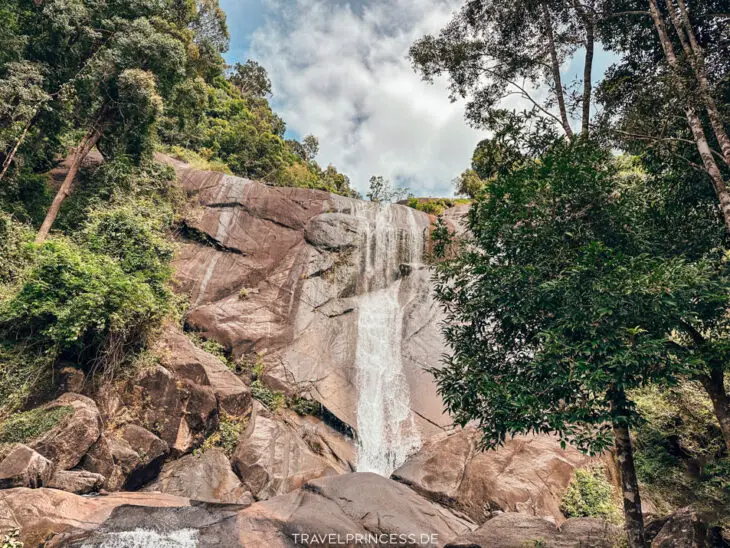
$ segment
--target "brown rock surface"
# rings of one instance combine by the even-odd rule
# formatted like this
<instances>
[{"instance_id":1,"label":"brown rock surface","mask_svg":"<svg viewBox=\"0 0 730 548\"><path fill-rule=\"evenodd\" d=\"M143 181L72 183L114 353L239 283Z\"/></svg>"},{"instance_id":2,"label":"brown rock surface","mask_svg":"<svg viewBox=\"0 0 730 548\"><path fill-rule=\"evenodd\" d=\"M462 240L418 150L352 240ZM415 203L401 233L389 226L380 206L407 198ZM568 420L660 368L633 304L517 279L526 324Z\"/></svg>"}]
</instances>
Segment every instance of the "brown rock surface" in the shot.
<instances>
[{"instance_id":1,"label":"brown rock surface","mask_svg":"<svg viewBox=\"0 0 730 548\"><path fill-rule=\"evenodd\" d=\"M265 499L295 490L309 480L326 475L338 474L347 471L343 465L315 452L300 435L294 426L275 416L262 405L256 402L249 422L232 457L232 464L234 469L246 488L259 500Z\"/></svg>"},{"instance_id":2,"label":"brown rock surface","mask_svg":"<svg viewBox=\"0 0 730 548\"><path fill-rule=\"evenodd\" d=\"M136 489L155 478L161 469L165 458L169 451L168 444L147 430L137 425L127 424L120 430L119 437L111 442L111 450L115 463L119 464L124 480L124 488L130 490Z\"/></svg>"},{"instance_id":3,"label":"brown rock surface","mask_svg":"<svg viewBox=\"0 0 730 548\"><path fill-rule=\"evenodd\" d=\"M495 510L551 517L558 523L564 519L559 507L562 496L572 479L575 468L586 464L592 460L571 447L562 449L555 438L544 436L519 436L509 440L499 449L483 452L477 450L478 432L471 427L442 438L426 443L423 448L392 474L393 478L406 484L427 498L461 510L478 523L484 522Z\"/></svg>"},{"instance_id":4,"label":"brown rock surface","mask_svg":"<svg viewBox=\"0 0 730 548\"><path fill-rule=\"evenodd\" d=\"M86 494L97 491L104 485L106 479L103 475L82 470L82 471L57 471L46 486L50 488L66 491L77 494Z\"/></svg>"},{"instance_id":5,"label":"brown rock surface","mask_svg":"<svg viewBox=\"0 0 730 548\"><path fill-rule=\"evenodd\" d=\"M198 235L184 243L175 264L180 291L191 295L192 306L187 318L187 325L227 347L237 357L259 351L266 352L266 383L291 393L303 385L314 385L313 395L337 418L356 429L358 392L355 362L359 303L363 294L373 289L360 274L372 264L369 249L388 244L395 250L386 271L375 277L376 283L396 283L403 308L403 336L401 356L410 392L414 420L425 439L449 424L431 376L423 368L436 365L444 347L438 326L440 311L430 295L429 272L421 257L430 221L428 215L400 205L382 206L307 189L272 187L235 177L190 169L177 163L178 176L190 196L199 201L200 208L186 223ZM376 241L373 230L377 221L385 231L380 236L388 241Z\"/></svg>"},{"instance_id":6,"label":"brown rock surface","mask_svg":"<svg viewBox=\"0 0 730 548\"><path fill-rule=\"evenodd\" d=\"M496 516L485 523L477 530L449 542L445 548L524 548L528 546L543 546L551 548L614 548L621 537L622 533L619 528L593 518L574 518L567 520L559 529L552 523L539 517L513 513L504 513Z\"/></svg>"},{"instance_id":7,"label":"brown rock surface","mask_svg":"<svg viewBox=\"0 0 730 548\"><path fill-rule=\"evenodd\" d=\"M15 487L22 487L37 488L45 486L50 480L54 472L54 464L50 461L26 445L20 444L15 444L3 452L4 456L0 462L0 489L7 489Z\"/></svg>"},{"instance_id":8,"label":"brown rock surface","mask_svg":"<svg viewBox=\"0 0 730 548\"><path fill-rule=\"evenodd\" d=\"M218 412L216 396L210 387L197 384L186 379L180 380L161 365L142 371L132 383L132 392L127 394L128 405L132 406L139 402L139 416L142 423L152 429L167 443L173 456L179 456L188 452L199 446L218 425Z\"/></svg>"},{"instance_id":9,"label":"brown rock surface","mask_svg":"<svg viewBox=\"0 0 730 548\"><path fill-rule=\"evenodd\" d=\"M93 444L98 440L102 432L102 421L96 405L90 398L74 393L66 393L43 407L47 409L53 409L59 407L71 407L74 411L64 418L54 427L28 445L48 459L53 461L58 470L66 470L75 467Z\"/></svg>"},{"instance_id":10,"label":"brown rock surface","mask_svg":"<svg viewBox=\"0 0 730 548\"><path fill-rule=\"evenodd\" d=\"M216 357L196 347L186 335L172 326L167 326L161 338L156 344L155 353L162 365L180 377L197 384L210 387L215 395L221 408L230 415L242 415L250 411L251 395L247 386Z\"/></svg>"},{"instance_id":11,"label":"brown rock surface","mask_svg":"<svg viewBox=\"0 0 730 548\"><path fill-rule=\"evenodd\" d=\"M180 496L199 501L249 505L253 500L252 496L244 487L239 479L232 471L230 462L222 450L215 448L206 451L200 455L187 455L177 460L166 463L163 467L157 479L142 490L152 492L156 491Z\"/></svg>"},{"instance_id":12,"label":"brown rock surface","mask_svg":"<svg viewBox=\"0 0 730 548\"><path fill-rule=\"evenodd\" d=\"M94 497L83 497L55 489L34 489L18 488L0 491L0 533L20 529L20 539L28 547L41 545L42 541L57 533L73 528L90 530L95 528L110 516L113 509L122 505L163 506L173 507L190 505L187 499L173 496L147 493L123 493Z\"/></svg>"}]
</instances>

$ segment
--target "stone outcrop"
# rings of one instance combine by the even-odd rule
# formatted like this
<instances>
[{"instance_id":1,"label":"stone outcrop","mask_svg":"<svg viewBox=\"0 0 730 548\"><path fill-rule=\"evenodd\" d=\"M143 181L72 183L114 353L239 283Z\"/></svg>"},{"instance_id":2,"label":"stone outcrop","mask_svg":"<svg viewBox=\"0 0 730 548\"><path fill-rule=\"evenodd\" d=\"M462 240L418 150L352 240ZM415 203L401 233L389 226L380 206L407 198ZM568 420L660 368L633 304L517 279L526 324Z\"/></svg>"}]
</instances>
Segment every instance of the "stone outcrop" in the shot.
<instances>
[{"instance_id":1,"label":"stone outcrop","mask_svg":"<svg viewBox=\"0 0 730 548\"><path fill-rule=\"evenodd\" d=\"M94 530L109 517L114 509L123 505L139 505L149 507L166 506L173 507L188 506L190 501L179 497L148 493L123 493L94 497L84 497L58 490L44 488L36 489L19 488L0 491L0 532L20 530L20 539L27 546L41 546L42 542L59 533L73 529L84 530Z\"/></svg>"},{"instance_id":2,"label":"stone outcrop","mask_svg":"<svg viewBox=\"0 0 730 548\"><path fill-rule=\"evenodd\" d=\"M185 334L171 326L167 326L164 331L154 350L160 364L180 377L198 385L210 387L218 402L221 409L230 415L244 415L250 411L251 395L249 388L216 357L196 347Z\"/></svg>"},{"instance_id":3,"label":"stone outcrop","mask_svg":"<svg viewBox=\"0 0 730 548\"><path fill-rule=\"evenodd\" d=\"M541 518L512 513L504 513L496 516L485 523L477 530L460 537L446 544L446 548L521 548L539 546L554 548L614 548L622 536L619 528L593 518L573 518L568 520L559 528L551 522Z\"/></svg>"},{"instance_id":4,"label":"stone outcrop","mask_svg":"<svg viewBox=\"0 0 730 548\"><path fill-rule=\"evenodd\" d=\"M106 479L103 475L81 470L82 471L58 471L47 484L47 487L66 491L77 494L86 494L97 491L104 485Z\"/></svg>"},{"instance_id":5,"label":"stone outcrop","mask_svg":"<svg viewBox=\"0 0 730 548\"><path fill-rule=\"evenodd\" d=\"M718 527L711 527L696 510L691 507L687 507L679 510L667 517L646 527L650 535L655 528L651 525L659 525L659 531L651 541L651 548L700 548L723 547L728 546L728 542L722 538L721 532Z\"/></svg>"},{"instance_id":6,"label":"stone outcrop","mask_svg":"<svg viewBox=\"0 0 730 548\"><path fill-rule=\"evenodd\" d=\"M53 475L55 468L53 463L26 445L20 444L14 444L4 451L0 461L0 489L7 489L15 487L22 487L37 488L45 486L50 480Z\"/></svg>"},{"instance_id":7,"label":"stone outcrop","mask_svg":"<svg viewBox=\"0 0 730 548\"><path fill-rule=\"evenodd\" d=\"M120 429L118 438L111 441L111 451L114 462L119 464L124 478L123 488L129 490L137 489L156 477L161 469L169 450L168 444L147 430L137 425L129 424Z\"/></svg>"},{"instance_id":8,"label":"stone outcrop","mask_svg":"<svg viewBox=\"0 0 730 548\"><path fill-rule=\"evenodd\" d=\"M592 460L572 448L562 449L557 439L547 436L520 436L507 440L504 445L494 450L481 452L477 449L478 433L474 428L466 428L446 437L426 443L423 448L392 474L393 478L408 485L425 497L464 512L477 522L482 523L491 517L494 511L507 512L519 512L537 516L548 516L558 524L565 519L559 509L561 497L572 480L575 468L585 465Z\"/></svg>"},{"instance_id":9,"label":"stone outcrop","mask_svg":"<svg viewBox=\"0 0 730 548\"><path fill-rule=\"evenodd\" d=\"M327 475L340 474L348 470L343 464L329 457L327 445L321 440L318 452L312 442L308 444L300 435L295 426L275 416L257 401L254 405L254 411L234 453L232 459L233 468L242 480L245 487L259 500L265 499L292 491L300 487L309 480Z\"/></svg>"},{"instance_id":10,"label":"stone outcrop","mask_svg":"<svg viewBox=\"0 0 730 548\"><path fill-rule=\"evenodd\" d=\"M375 287L362 273L375 264L370 251L389 244L393 251L385 270L374 277L376 285L396 280L398 297L403 310L401 358L411 398L412 418L425 439L449 424L430 374L423 368L436 365L444 349L438 325L440 313L430 294L429 271L423 263L424 244L431 220L428 215L400 205L385 207L309 189L271 187L241 178L190 169L177 163L178 177L191 198L200 206L187 220L189 238L182 247L175 265L180 292L191 295L192 306L186 320L189 326L228 348L236 359L257 352L265 353L266 370L263 378L268 385L292 393L306 387L336 418L357 430L358 375L355 367L358 317L362 296Z\"/></svg>"},{"instance_id":11,"label":"stone outcrop","mask_svg":"<svg viewBox=\"0 0 730 548\"><path fill-rule=\"evenodd\" d=\"M102 432L102 421L95 402L88 397L73 393L66 393L43 407L50 410L60 407L69 407L72 411L50 430L31 442L29 446L42 455L53 462L58 469L67 470L76 466L94 443L98 440Z\"/></svg>"},{"instance_id":12,"label":"stone outcrop","mask_svg":"<svg viewBox=\"0 0 730 548\"><path fill-rule=\"evenodd\" d=\"M206 451L199 455L187 455L177 460L166 463L155 481L145 487L143 491L154 492L160 492L184 497L200 501L234 504L250 505L253 501L251 493L246 490L239 479L232 471L230 462L222 450L215 448Z\"/></svg>"},{"instance_id":13,"label":"stone outcrop","mask_svg":"<svg viewBox=\"0 0 730 548\"><path fill-rule=\"evenodd\" d=\"M173 456L180 456L199 446L218 425L218 411L216 395L210 387L194 383L186 379L180 379L164 367L158 365L151 369L143 370L134 380L125 396L128 406L138 406L139 420L166 442Z\"/></svg>"}]
</instances>

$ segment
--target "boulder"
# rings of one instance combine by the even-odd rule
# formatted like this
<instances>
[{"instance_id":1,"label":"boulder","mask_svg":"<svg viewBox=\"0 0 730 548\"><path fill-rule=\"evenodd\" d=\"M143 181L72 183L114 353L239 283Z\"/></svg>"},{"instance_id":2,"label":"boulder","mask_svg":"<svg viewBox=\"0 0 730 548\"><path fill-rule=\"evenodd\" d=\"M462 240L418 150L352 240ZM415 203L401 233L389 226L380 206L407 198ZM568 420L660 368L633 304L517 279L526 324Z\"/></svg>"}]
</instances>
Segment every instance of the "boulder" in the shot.
<instances>
[{"instance_id":1,"label":"boulder","mask_svg":"<svg viewBox=\"0 0 730 548\"><path fill-rule=\"evenodd\" d=\"M343 213L326 213L313 217L304 228L304 236L307 242L311 245L329 250L339 250L350 247L357 246L360 242L362 234L368 229L367 220Z\"/></svg>"},{"instance_id":2,"label":"boulder","mask_svg":"<svg viewBox=\"0 0 730 548\"><path fill-rule=\"evenodd\" d=\"M110 443L106 435L102 435L83 457L79 467L84 470L93 473L106 477L104 487L110 490L116 490L120 488L123 481L120 481L122 475L120 466L115 462Z\"/></svg>"},{"instance_id":3,"label":"boulder","mask_svg":"<svg viewBox=\"0 0 730 548\"><path fill-rule=\"evenodd\" d=\"M54 472L54 464L50 461L26 445L20 444L14 444L3 452L5 456L0 463L0 489L7 489L15 487L22 487L37 488L45 486L50 480Z\"/></svg>"},{"instance_id":4,"label":"boulder","mask_svg":"<svg viewBox=\"0 0 730 548\"><path fill-rule=\"evenodd\" d=\"M178 376L198 385L209 386L217 398L220 408L230 415L238 416L250 412L251 394L249 388L217 357L196 347L186 335L172 326L167 326L155 347L155 353L159 360L161 365L173 372Z\"/></svg>"},{"instance_id":5,"label":"boulder","mask_svg":"<svg viewBox=\"0 0 730 548\"><path fill-rule=\"evenodd\" d=\"M0 491L0 532L20 530L20 539L27 547L44 545L43 542L55 534L72 529L92 530L96 528L110 516L114 508L125 505L180 507L189 505L189 500L169 495L146 493L119 493L110 495L91 497L84 497L63 491L44 488L37 489L18 488ZM65 546L62 543L55 546Z\"/></svg>"},{"instance_id":6,"label":"boulder","mask_svg":"<svg viewBox=\"0 0 730 548\"><path fill-rule=\"evenodd\" d=\"M685 507L666 518L662 520L663 524L655 538L651 542L651 548L705 548L727 546L728 544L722 540L721 531L716 527L710 527L693 507Z\"/></svg>"},{"instance_id":7,"label":"boulder","mask_svg":"<svg viewBox=\"0 0 730 548\"><path fill-rule=\"evenodd\" d=\"M187 455L177 460L166 463L155 481L145 487L144 491L156 491L180 496L200 501L235 504L250 505L253 500L251 495L244 487L239 479L232 471L230 462L224 452L216 447L198 455Z\"/></svg>"},{"instance_id":8,"label":"boulder","mask_svg":"<svg viewBox=\"0 0 730 548\"><path fill-rule=\"evenodd\" d=\"M77 494L86 494L97 491L104 485L106 479L103 475L81 470L82 471L59 471L51 478L46 487L66 491Z\"/></svg>"},{"instance_id":9,"label":"boulder","mask_svg":"<svg viewBox=\"0 0 730 548\"><path fill-rule=\"evenodd\" d=\"M259 500L265 499L297 489L309 480L323 476L341 473L346 471L345 467L316 453L302 438L294 427L275 416L259 403L255 401L254 410L247 426L232 457L233 468L242 481L244 486Z\"/></svg>"},{"instance_id":10,"label":"boulder","mask_svg":"<svg viewBox=\"0 0 730 548\"><path fill-rule=\"evenodd\" d=\"M574 471L592 460L571 447L563 449L555 438L548 436L518 436L506 441L504 445L496 449L483 452L477 449L479 434L476 429L469 427L450 435L427 443L392 475L393 479L403 482L427 498L462 511L480 524L489 519L494 511L527 513L531 515L549 517L559 524L565 519L560 510L560 502L573 477Z\"/></svg>"},{"instance_id":11,"label":"boulder","mask_svg":"<svg viewBox=\"0 0 730 548\"><path fill-rule=\"evenodd\" d=\"M130 393L125 394L129 407L138 406L140 421L167 443L173 457L182 455L201 445L208 435L214 431L218 424L218 412L216 396L210 387L197 384L185 379L180 380L168 370L158 365L151 369L142 371L133 382Z\"/></svg>"},{"instance_id":12,"label":"boulder","mask_svg":"<svg viewBox=\"0 0 730 548\"><path fill-rule=\"evenodd\" d=\"M120 466L124 480L123 487L128 490L134 490L155 478L159 473L169 450L167 443L139 425L127 424L120 430L119 437L111 442L111 451L115 462Z\"/></svg>"},{"instance_id":13,"label":"boulder","mask_svg":"<svg viewBox=\"0 0 730 548\"><path fill-rule=\"evenodd\" d=\"M475 526L470 520L424 498L402 484L376 474L368 473L353 473L312 480L305 485L304 490L318 495L336 503L345 515L362 525L367 531L378 534L394 534L398 535L421 534L436 535L440 543L473 530Z\"/></svg>"},{"instance_id":14,"label":"boulder","mask_svg":"<svg viewBox=\"0 0 730 548\"><path fill-rule=\"evenodd\" d=\"M560 528L551 522L539 517L515 513L502 513L485 522L479 529L450 541L445 548L521 548L537 546L544 546L552 548L613 548L620 543L623 533L618 527L593 518L572 518L564 522Z\"/></svg>"},{"instance_id":15,"label":"boulder","mask_svg":"<svg viewBox=\"0 0 730 548\"><path fill-rule=\"evenodd\" d=\"M43 407L49 410L61 407L69 407L73 411L54 427L29 444L30 447L48 459L53 461L57 468L61 470L67 470L76 466L89 449L99 438L102 432L102 421L96 405L90 398L74 393L66 393Z\"/></svg>"}]
</instances>

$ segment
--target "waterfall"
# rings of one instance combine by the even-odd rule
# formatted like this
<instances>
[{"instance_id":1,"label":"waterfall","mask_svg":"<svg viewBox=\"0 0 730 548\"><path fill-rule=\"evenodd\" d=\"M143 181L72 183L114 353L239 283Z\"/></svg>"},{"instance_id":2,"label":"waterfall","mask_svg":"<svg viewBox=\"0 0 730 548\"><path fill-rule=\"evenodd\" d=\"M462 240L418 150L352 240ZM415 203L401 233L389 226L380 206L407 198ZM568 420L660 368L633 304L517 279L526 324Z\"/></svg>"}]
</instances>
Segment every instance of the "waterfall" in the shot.
<instances>
[{"instance_id":1,"label":"waterfall","mask_svg":"<svg viewBox=\"0 0 730 548\"><path fill-rule=\"evenodd\" d=\"M358 285L363 293L358 310L356 357L355 362L358 388L357 425L358 438L357 471L372 472L388 476L405 461L408 455L420 446L420 437L411 413L409 388L401 357L401 346L403 322L403 311L399 299L401 284L399 277L400 266L402 262L412 263L421 261L424 243L423 234L412 210L401 206L380 206L368 204L368 209L359 208L353 213L365 216L370 221L362 242L362 268ZM396 222L396 212L406 216L405 228Z\"/></svg>"}]
</instances>

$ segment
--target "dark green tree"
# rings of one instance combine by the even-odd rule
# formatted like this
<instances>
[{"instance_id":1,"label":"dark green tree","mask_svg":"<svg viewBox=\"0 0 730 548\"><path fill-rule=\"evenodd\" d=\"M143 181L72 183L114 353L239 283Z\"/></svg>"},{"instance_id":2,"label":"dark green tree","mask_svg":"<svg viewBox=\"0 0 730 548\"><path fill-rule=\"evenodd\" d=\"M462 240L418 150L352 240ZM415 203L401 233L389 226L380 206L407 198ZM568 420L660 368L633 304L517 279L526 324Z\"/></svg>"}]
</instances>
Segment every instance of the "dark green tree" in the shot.
<instances>
[{"instance_id":1,"label":"dark green tree","mask_svg":"<svg viewBox=\"0 0 730 548\"><path fill-rule=\"evenodd\" d=\"M251 60L247 60L244 64L238 63L234 65L230 80L233 85L237 87L242 95L249 95L255 97L265 97L271 94L271 82L264 67L255 61Z\"/></svg>"},{"instance_id":2,"label":"dark green tree","mask_svg":"<svg viewBox=\"0 0 730 548\"><path fill-rule=\"evenodd\" d=\"M724 264L714 246L722 240L722 225L708 198L696 196L679 208L673 185L660 185L641 171L621 163L593 144L580 140L573 143L558 142L541 158L527 161L512 172L498 175L471 208L468 224L472 237L457 257L440 262L436 275L436 294L446 310L445 335L452 351L443 368L433 370L448 410L460 425L476 421L484 433L483 446L493 448L515 433L552 433L583 450L595 454L613 446L618 458L630 547L643 546L644 536L639 492L633 462L630 430L640 419L631 400L631 390L649 384L667 384L705 365L685 343L686 324L723 323L729 286ZM696 235L691 247L666 243L679 231Z\"/></svg>"}]
</instances>

